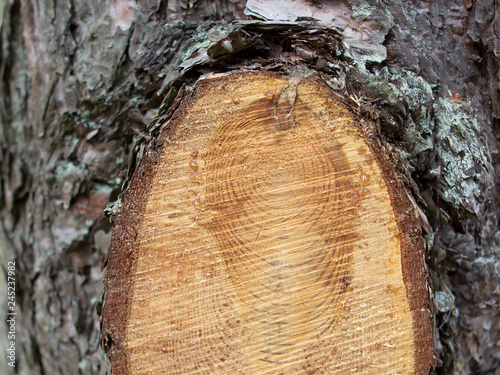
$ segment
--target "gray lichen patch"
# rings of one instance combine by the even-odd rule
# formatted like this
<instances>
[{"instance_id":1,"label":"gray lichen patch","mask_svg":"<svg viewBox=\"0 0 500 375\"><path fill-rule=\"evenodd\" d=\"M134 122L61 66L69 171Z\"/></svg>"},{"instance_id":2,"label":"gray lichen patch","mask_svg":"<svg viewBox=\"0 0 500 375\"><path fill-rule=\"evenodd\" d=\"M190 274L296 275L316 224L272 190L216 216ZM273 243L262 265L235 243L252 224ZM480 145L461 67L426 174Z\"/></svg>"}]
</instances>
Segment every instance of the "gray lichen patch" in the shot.
<instances>
[{"instance_id":1,"label":"gray lichen patch","mask_svg":"<svg viewBox=\"0 0 500 375\"><path fill-rule=\"evenodd\" d=\"M478 215L487 192L493 185L493 166L484 129L480 126L475 112L467 103L436 95L428 82L420 76L410 71L384 68L370 73L363 64L354 64L347 68L351 90L364 98L371 105L381 108L381 118L382 132L390 144L402 160L404 168L410 176L414 171L425 179L432 181L441 200L448 202L451 211L455 210L460 218L469 214Z\"/></svg>"},{"instance_id":2,"label":"gray lichen patch","mask_svg":"<svg viewBox=\"0 0 500 375\"><path fill-rule=\"evenodd\" d=\"M450 291L437 291L435 294L435 303L438 310L439 311L444 313L449 311L455 308L454 301L455 299L453 295Z\"/></svg>"},{"instance_id":3,"label":"gray lichen patch","mask_svg":"<svg viewBox=\"0 0 500 375\"><path fill-rule=\"evenodd\" d=\"M435 119L435 143L439 148L439 157L442 161L443 170L442 174L446 187L443 191L443 199L452 204L463 207L469 211L478 214L480 210L480 205L484 200L486 191L493 187L493 168L485 134L479 125L473 111L469 107L445 98L440 98L435 102L433 107Z\"/></svg>"},{"instance_id":4,"label":"gray lichen patch","mask_svg":"<svg viewBox=\"0 0 500 375\"><path fill-rule=\"evenodd\" d=\"M197 58L202 61L207 59L206 52L211 43L208 35L208 31L205 25L201 25L196 28L196 33L194 33L190 42L190 45L182 55L180 67L189 66L194 63L194 61L187 63L185 62Z\"/></svg>"}]
</instances>

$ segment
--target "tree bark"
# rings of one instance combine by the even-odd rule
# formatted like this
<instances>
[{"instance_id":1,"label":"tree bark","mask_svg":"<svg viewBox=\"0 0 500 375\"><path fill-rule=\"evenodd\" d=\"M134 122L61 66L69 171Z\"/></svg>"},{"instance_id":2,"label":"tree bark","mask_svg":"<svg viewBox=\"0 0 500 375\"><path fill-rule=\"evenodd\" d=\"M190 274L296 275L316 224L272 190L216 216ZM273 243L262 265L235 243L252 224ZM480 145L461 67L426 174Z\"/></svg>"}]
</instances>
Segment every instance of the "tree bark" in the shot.
<instances>
[{"instance_id":1,"label":"tree bark","mask_svg":"<svg viewBox=\"0 0 500 375\"><path fill-rule=\"evenodd\" d=\"M318 72L337 92L350 97L362 113L380 124L379 139L397 156L401 175L430 225L425 225L433 306L437 373L500 374L499 298L500 234L498 225L500 109L499 75L500 31L499 4L493 1L377 1L349 0L345 2L259 1L131 1L43 2L9 0L2 4L0 78L0 193L1 227L0 250L4 272L9 261L16 261L16 369L7 365L6 355L0 358L9 373L32 374L104 374L108 366L100 344L98 312L103 291L101 265L109 246L111 224L101 211L125 189L144 150L172 109L179 89L185 90L202 74L254 68L283 69L298 62ZM111 217L119 212L120 201L107 207ZM6 292L1 293L3 306L7 306Z\"/></svg>"}]
</instances>

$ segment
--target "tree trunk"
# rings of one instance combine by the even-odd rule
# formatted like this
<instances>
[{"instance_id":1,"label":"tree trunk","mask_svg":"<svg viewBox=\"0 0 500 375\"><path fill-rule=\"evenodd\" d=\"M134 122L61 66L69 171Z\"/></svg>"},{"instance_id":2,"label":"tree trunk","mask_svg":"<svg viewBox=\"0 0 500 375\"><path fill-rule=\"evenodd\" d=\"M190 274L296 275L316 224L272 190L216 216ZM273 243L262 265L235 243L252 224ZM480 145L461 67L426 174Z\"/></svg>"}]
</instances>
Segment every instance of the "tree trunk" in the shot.
<instances>
[{"instance_id":1,"label":"tree trunk","mask_svg":"<svg viewBox=\"0 0 500 375\"><path fill-rule=\"evenodd\" d=\"M240 69L282 71L302 65L322 78L337 94L349 99L360 115L379 125L377 138L398 162L398 172L421 209L428 248L426 261L429 266L437 373L500 374L499 286L500 260L498 149L500 106L499 82L500 22L498 1L482 1L390 2L349 0L345 2L259 1L132 1L42 2L7 0L1 8L0 164L1 256L7 282L9 262L15 262L15 369L6 355L0 358L7 373L34 374L105 374L107 365L98 330L104 274L100 269L111 238L111 225L102 210L119 197L121 185L125 189L151 139L156 140L161 126L176 107L179 99L202 74L231 72ZM120 213L120 200L106 209L112 218ZM12 331L4 316L3 337ZM2 304L9 308L7 293L2 293ZM9 347L11 339L2 341L4 354ZM110 350L113 344L103 337L104 348Z\"/></svg>"}]
</instances>

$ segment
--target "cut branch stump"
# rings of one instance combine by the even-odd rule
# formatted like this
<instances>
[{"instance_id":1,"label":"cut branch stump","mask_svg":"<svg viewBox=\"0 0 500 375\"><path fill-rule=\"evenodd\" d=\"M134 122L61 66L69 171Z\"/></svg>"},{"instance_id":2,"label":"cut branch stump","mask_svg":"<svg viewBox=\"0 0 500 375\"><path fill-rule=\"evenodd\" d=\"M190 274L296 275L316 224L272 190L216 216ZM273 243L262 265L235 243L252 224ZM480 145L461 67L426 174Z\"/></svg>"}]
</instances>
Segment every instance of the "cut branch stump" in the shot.
<instances>
[{"instance_id":1,"label":"cut branch stump","mask_svg":"<svg viewBox=\"0 0 500 375\"><path fill-rule=\"evenodd\" d=\"M410 198L373 133L366 129L341 98L337 97L319 77L292 78L268 72L243 72L202 79L193 93L186 96L143 158L124 197L122 212L114 219L114 233L107 266L106 293L102 314L103 338L115 374L428 374L433 355L424 258L424 243L420 235L420 225Z\"/></svg>"}]
</instances>

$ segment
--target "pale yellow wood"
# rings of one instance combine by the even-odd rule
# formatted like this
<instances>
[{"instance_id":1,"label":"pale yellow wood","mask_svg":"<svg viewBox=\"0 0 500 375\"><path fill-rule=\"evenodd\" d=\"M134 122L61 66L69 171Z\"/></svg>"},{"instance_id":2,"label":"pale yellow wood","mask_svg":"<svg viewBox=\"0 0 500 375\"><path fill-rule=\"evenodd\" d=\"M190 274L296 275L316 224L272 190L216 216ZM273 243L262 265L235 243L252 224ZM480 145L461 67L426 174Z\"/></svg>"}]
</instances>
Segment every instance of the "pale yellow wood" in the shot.
<instances>
[{"instance_id":1,"label":"pale yellow wood","mask_svg":"<svg viewBox=\"0 0 500 375\"><path fill-rule=\"evenodd\" d=\"M130 306L123 342L129 373L137 374L413 374L415 367L413 324L401 268L400 236L383 173L352 115L325 87L310 79L300 81L263 74L246 74L206 82L181 116L173 119L158 163L142 221L137 226L136 255L130 290Z\"/></svg>"}]
</instances>

